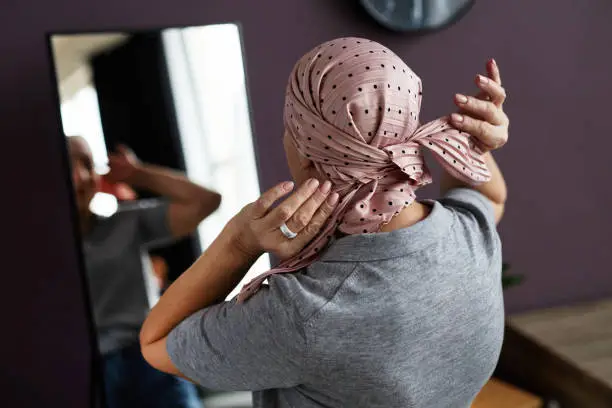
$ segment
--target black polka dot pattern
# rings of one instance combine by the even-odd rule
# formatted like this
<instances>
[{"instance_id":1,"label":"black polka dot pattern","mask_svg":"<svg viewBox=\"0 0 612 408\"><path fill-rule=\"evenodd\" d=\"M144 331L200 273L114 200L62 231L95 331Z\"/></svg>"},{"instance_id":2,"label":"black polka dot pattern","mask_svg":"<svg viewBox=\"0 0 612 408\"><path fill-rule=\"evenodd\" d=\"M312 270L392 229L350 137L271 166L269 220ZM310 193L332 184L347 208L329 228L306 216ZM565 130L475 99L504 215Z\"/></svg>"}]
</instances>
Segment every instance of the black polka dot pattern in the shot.
<instances>
[{"instance_id":1,"label":"black polka dot pattern","mask_svg":"<svg viewBox=\"0 0 612 408\"><path fill-rule=\"evenodd\" d=\"M486 181L490 176L479 151L471 144L470 135L452 128L447 118L441 118L419 127L419 116L422 100L422 84L420 78L392 51L373 41L356 38L340 38L320 45L300 59L293 69L287 88L284 114L285 132L299 153L312 161L317 171L332 181L334 191L341 193L340 202L320 234L299 254L281 264L278 271L289 272L304 267L318 258L337 229L346 234L375 233L416 198L415 191L432 181L423 156L422 149L428 149L450 174L466 182L475 183ZM263 280L255 280L250 288L260 285Z\"/></svg>"}]
</instances>

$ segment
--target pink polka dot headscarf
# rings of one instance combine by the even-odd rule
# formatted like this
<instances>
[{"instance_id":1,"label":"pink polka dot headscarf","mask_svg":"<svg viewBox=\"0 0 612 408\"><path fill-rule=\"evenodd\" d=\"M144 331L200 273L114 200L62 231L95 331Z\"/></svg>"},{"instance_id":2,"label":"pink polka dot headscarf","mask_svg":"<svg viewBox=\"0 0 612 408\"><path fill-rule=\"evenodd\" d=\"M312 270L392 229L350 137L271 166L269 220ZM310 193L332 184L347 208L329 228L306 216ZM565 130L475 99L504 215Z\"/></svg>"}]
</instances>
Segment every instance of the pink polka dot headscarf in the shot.
<instances>
[{"instance_id":1,"label":"pink polka dot headscarf","mask_svg":"<svg viewBox=\"0 0 612 408\"><path fill-rule=\"evenodd\" d=\"M416 198L415 191L433 180L423 158L423 150L428 149L448 173L470 185L489 181L490 174L484 163L481 152L473 143L470 135L451 127L447 116L420 126L419 115L422 99L422 84L420 78L393 52L376 42L359 38L341 38L321 44L301 58L292 70L287 88L284 115L285 128L298 152L313 162L320 175L332 181L332 190L339 193L340 201L327 224L312 242L297 255L283 262L276 268L256 278L244 287L237 300L242 301L253 295L269 275L296 271L316 261L337 230L346 234L375 233Z\"/></svg>"}]
</instances>

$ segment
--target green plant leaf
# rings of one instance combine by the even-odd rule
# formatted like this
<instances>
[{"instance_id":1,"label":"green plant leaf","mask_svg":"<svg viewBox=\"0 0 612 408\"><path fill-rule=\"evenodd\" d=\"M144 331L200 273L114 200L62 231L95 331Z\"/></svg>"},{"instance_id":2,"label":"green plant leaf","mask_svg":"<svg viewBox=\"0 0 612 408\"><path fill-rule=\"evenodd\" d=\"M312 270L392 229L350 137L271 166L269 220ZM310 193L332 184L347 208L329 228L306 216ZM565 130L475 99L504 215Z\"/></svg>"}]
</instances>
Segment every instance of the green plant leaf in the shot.
<instances>
[{"instance_id":1,"label":"green plant leaf","mask_svg":"<svg viewBox=\"0 0 612 408\"><path fill-rule=\"evenodd\" d=\"M524 278L522 275L505 275L507 276L502 276L502 285L503 289L505 289L509 287L515 286L523 282Z\"/></svg>"}]
</instances>

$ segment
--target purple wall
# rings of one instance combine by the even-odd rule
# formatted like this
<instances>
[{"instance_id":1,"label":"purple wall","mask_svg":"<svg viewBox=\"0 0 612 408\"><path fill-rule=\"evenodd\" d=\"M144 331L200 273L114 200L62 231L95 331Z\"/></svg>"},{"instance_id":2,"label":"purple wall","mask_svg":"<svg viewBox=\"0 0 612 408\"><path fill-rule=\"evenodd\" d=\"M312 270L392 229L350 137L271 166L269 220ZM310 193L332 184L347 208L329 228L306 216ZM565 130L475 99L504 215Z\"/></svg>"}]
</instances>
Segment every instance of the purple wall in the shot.
<instances>
[{"instance_id":1,"label":"purple wall","mask_svg":"<svg viewBox=\"0 0 612 408\"><path fill-rule=\"evenodd\" d=\"M4 140L1 166L5 188L12 198L3 200L3 236L12 243L3 254L3 294L0 298L2 316L0 348L0 406L22 407L39 406L86 407L90 346L69 207L69 190L62 161L57 111L53 93L45 34L52 31L145 28L168 25L194 25L233 21L242 22L257 143L259 147L264 187L287 176L280 143L283 94L286 78L295 60L313 45L336 36L359 35L382 41L404 57L425 82L425 118L449 112L454 91L470 91L472 78L490 55L496 57L502 68L509 95L507 109L512 120L512 142L497 156L511 186L507 214L501 227L506 259L512 261L517 272L528 274L528 282L507 294L508 310L515 311L597 298L612 295L612 251L605 246L609 239L605 226L612 226L612 193L606 182L610 172L609 155L612 150L612 134L608 98L612 93L610 43L612 36L612 3L604 0L584 0L579 5L571 0L480 2L464 20L447 30L418 38L387 33L365 18L350 0L177 1L108 0L104 2L8 0L2 3L0 53L3 57L0 66L0 134Z\"/></svg>"}]
</instances>

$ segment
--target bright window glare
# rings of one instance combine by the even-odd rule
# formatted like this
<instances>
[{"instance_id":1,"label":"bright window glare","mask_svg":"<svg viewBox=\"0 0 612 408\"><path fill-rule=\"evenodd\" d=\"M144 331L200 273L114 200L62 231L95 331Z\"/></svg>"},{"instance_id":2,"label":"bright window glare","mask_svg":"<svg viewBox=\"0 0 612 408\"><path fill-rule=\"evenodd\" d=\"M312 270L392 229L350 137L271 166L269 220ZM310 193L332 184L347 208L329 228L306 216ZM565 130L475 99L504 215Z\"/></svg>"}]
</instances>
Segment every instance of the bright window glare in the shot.
<instances>
[{"instance_id":1,"label":"bright window glare","mask_svg":"<svg viewBox=\"0 0 612 408\"><path fill-rule=\"evenodd\" d=\"M61 115L64 134L68 136L81 136L87 141L91 149L94 162L95 170L100 174L105 174L108 170L107 164L108 158L100 116L97 95L93 86L87 86L78 91L73 97L61 103ZM102 216L110 216L116 212L118 208L118 204L116 199L113 195L98 193L94 197L91 203L90 208L93 213Z\"/></svg>"},{"instance_id":2,"label":"bright window glare","mask_svg":"<svg viewBox=\"0 0 612 408\"><path fill-rule=\"evenodd\" d=\"M61 108L62 121L64 133L68 136L82 136L88 143L92 151L95 166L104 168L108 160L108 154L106 148L99 110L97 95L95 89L91 86L87 86L78 91L71 99L62 103Z\"/></svg>"},{"instance_id":3,"label":"bright window glare","mask_svg":"<svg viewBox=\"0 0 612 408\"><path fill-rule=\"evenodd\" d=\"M233 24L225 24L181 29L173 29L164 31L164 42L172 88L187 170L193 179L218 191L223 196L221 207L201 224L199 231L200 241L204 247L208 246L221 231L226 223L245 205L257 199L260 193L251 130L240 34L237 26ZM247 274L243 281L229 297L233 297L245 281L270 268L270 261L267 255L260 258Z\"/></svg>"},{"instance_id":4,"label":"bright window glare","mask_svg":"<svg viewBox=\"0 0 612 408\"><path fill-rule=\"evenodd\" d=\"M118 203L116 198L114 195L105 193L97 193L92 200L90 204L90 208L92 212L100 216L109 217L117 211L118 207Z\"/></svg>"}]
</instances>

